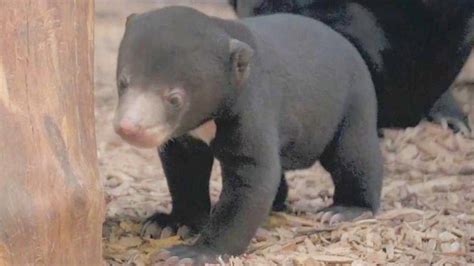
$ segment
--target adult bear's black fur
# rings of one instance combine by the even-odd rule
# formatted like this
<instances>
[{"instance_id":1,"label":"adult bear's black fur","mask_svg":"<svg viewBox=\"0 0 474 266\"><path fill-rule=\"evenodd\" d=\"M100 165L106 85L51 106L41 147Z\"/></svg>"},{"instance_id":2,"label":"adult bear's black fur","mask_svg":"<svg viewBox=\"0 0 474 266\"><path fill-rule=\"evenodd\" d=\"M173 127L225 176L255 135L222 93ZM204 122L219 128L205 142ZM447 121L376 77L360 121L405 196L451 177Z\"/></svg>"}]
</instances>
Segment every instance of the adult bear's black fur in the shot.
<instances>
[{"instance_id":1,"label":"adult bear's black fur","mask_svg":"<svg viewBox=\"0 0 474 266\"><path fill-rule=\"evenodd\" d=\"M474 34L474 1L470 0L282 0L230 0L240 17L278 13L283 12L299 14L320 20L345 36L356 46L369 66L376 89L378 101L378 127L402 127L415 126L426 114L435 120L447 119L455 130L469 130L467 118L449 92L442 95L449 87L461 69L469 54ZM438 98L439 102L430 110Z\"/></svg>"}]
</instances>

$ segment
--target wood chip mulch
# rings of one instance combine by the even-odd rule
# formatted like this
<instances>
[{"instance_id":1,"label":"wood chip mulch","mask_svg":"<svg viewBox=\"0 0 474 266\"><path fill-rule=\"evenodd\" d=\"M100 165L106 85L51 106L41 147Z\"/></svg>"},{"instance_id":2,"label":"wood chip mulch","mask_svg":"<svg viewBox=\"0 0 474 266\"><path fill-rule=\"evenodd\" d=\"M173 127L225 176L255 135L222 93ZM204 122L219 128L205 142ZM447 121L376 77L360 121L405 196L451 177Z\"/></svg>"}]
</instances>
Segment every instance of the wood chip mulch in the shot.
<instances>
[{"instance_id":1,"label":"wood chip mulch","mask_svg":"<svg viewBox=\"0 0 474 266\"><path fill-rule=\"evenodd\" d=\"M330 227L315 221L315 210L331 204L333 189L329 175L318 165L306 170L289 173L287 177L290 187L288 203L290 209L283 213L274 213L259 230L245 255L231 260L230 265L329 265L408 264L461 265L474 262L474 139L470 136L455 134L434 124L423 122L419 126L403 130L385 130L385 136L380 145L384 155L385 176L381 211L376 217ZM147 265L151 262L150 258L157 250L181 242L177 236L158 240L142 239L139 235L140 223L155 211L169 212L171 205L166 183L155 151L136 149L122 142L112 131L111 123L116 102L114 75L117 46L123 32L123 23L127 14L161 6L158 1L117 1L123 4L110 5L104 0L96 0L96 107L98 150L101 177L105 186L107 216L104 225L104 254L107 265ZM471 121L474 121L474 89L459 89L457 96L466 102L466 110L471 112ZM208 13L228 17L233 16L229 9L222 5L201 4L194 6ZM211 182L211 196L215 202L221 188L219 166L216 162Z\"/></svg>"}]
</instances>

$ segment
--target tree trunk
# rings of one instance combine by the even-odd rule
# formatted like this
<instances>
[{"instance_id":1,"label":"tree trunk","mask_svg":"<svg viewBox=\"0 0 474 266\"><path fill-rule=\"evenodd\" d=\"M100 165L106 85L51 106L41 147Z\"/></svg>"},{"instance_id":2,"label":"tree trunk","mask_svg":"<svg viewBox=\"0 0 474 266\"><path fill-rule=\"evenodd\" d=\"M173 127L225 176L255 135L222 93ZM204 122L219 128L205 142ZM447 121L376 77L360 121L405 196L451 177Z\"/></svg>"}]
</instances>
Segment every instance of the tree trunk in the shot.
<instances>
[{"instance_id":1,"label":"tree trunk","mask_svg":"<svg viewBox=\"0 0 474 266\"><path fill-rule=\"evenodd\" d=\"M102 265L101 235L103 218L103 195L98 175L94 124L93 71L93 37L94 9L93 0L0 0L0 265L23 265L27 264L52 265Z\"/></svg>"}]
</instances>

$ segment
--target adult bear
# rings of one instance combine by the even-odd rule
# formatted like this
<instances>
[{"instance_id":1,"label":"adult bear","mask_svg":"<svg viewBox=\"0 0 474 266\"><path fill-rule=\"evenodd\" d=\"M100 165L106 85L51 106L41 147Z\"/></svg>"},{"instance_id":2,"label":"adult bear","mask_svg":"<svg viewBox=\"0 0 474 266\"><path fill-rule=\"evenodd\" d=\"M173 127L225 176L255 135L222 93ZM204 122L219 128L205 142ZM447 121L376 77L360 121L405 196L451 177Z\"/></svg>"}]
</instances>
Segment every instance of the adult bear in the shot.
<instances>
[{"instance_id":1,"label":"adult bear","mask_svg":"<svg viewBox=\"0 0 474 266\"><path fill-rule=\"evenodd\" d=\"M199 264L216 261L218 254L238 255L245 251L251 239L270 211L283 172L310 167L318 160L330 172L335 185L334 203L321 211L330 223L352 219L364 213L377 211L380 203L383 164L376 127L376 97L369 71L358 51L342 36L319 21L296 15L282 14L243 19L239 21L227 20L207 16L193 9L182 7L169 7L129 17L120 46L117 67L119 102L114 122L115 130L123 139L136 146L153 148L160 147L160 156L172 198L173 208L171 214L158 213L150 218L144 227L145 233L166 226L188 225L201 231L197 241L192 245L175 246L162 253L168 263ZM223 188L219 199L211 215L209 199L209 181L214 155L221 163ZM215 137L208 145L187 134L214 120L216 127Z\"/></svg>"},{"instance_id":2,"label":"adult bear","mask_svg":"<svg viewBox=\"0 0 474 266\"><path fill-rule=\"evenodd\" d=\"M470 132L468 120L448 89L466 61L470 52L474 34L474 1L467 0L299 0L231 0L230 2L240 17L252 16L285 12L304 15L320 20L342 34L354 44L368 64L376 90L378 102L378 128L415 126L423 117L427 116L437 122L447 122L455 131Z\"/></svg>"}]
</instances>

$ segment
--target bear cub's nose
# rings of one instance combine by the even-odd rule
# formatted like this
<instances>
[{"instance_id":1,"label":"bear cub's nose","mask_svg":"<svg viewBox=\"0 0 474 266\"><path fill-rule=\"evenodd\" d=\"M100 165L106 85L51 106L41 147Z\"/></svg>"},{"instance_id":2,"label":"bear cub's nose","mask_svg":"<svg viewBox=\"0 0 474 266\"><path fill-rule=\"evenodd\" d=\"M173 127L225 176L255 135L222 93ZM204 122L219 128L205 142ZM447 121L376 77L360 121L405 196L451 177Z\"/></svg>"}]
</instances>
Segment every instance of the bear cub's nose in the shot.
<instances>
[{"instance_id":1,"label":"bear cub's nose","mask_svg":"<svg viewBox=\"0 0 474 266\"><path fill-rule=\"evenodd\" d=\"M140 126L139 126L136 124L127 119L122 119L115 128L116 133L122 136L131 136L138 135L140 132Z\"/></svg>"}]
</instances>

